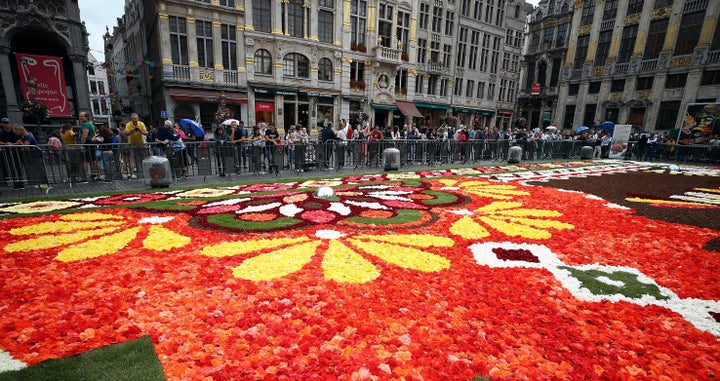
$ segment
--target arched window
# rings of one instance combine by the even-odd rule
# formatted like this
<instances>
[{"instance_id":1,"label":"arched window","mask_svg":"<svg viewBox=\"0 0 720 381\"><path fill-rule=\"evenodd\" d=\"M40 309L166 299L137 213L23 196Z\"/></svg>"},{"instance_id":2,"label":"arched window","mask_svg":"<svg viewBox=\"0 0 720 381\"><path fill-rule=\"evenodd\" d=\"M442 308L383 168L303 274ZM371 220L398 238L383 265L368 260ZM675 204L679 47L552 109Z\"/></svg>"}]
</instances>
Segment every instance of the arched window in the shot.
<instances>
[{"instance_id":1,"label":"arched window","mask_svg":"<svg viewBox=\"0 0 720 381\"><path fill-rule=\"evenodd\" d=\"M551 0L548 5L548 15L551 15L555 13L555 0Z\"/></svg>"},{"instance_id":2,"label":"arched window","mask_svg":"<svg viewBox=\"0 0 720 381\"><path fill-rule=\"evenodd\" d=\"M566 2L564 2L561 7L561 13L565 13L569 12L569 4Z\"/></svg>"},{"instance_id":3,"label":"arched window","mask_svg":"<svg viewBox=\"0 0 720 381\"><path fill-rule=\"evenodd\" d=\"M272 58L268 50L260 49L256 51L254 59L254 69L256 74L272 74Z\"/></svg>"},{"instance_id":4,"label":"arched window","mask_svg":"<svg viewBox=\"0 0 720 381\"><path fill-rule=\"evenodd\" d=\"M318 81L333 81L334 77L333 74L333 66L331 61L327 58L321 58L318 65Z\"/></svg>"},{"instance_id":5,"label":"arched window","mask_svg":"<svg viewBox=\"0 0 720 381\"><path fill-rule=\"evenodd\" d=\"M309 61L307 57L303 55L296 53L290 53L285 55L283 63L283 76L290 77L309 78Z\"/></svg>"}]
</instances>

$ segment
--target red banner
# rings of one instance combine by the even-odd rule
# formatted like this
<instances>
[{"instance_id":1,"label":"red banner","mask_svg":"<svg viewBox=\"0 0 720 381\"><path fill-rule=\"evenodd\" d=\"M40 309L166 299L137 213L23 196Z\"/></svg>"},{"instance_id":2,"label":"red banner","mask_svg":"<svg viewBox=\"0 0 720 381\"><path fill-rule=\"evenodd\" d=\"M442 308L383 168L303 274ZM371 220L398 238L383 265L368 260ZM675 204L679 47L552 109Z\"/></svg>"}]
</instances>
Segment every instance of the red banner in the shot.
<instances>
[{"instance_id":1,"label":"red banner","mask_svg":"<svg viewBox=\"0 0 720 381\"><path fill-rule=\"evenodd\" d=\"M255 105L256 111L265 112L270 112L274 111L274 103L270 102L261 102L257 101L259 102L255 102Z\"/></svg>"},{"instance_id":2,"label":"red banner","mask_svg":"<svg viewBox=\"0 0 720 381\"><path fill-rule=\"evenodd\" d=\"M541 91L541 84L539 83L533 83L532 86L531 91L531 95L539 95Z\"/></svg>"},{"instance_id":3,"label":"red banner","mask_svg":"<svg viewBox=\"0 0 720 381\"><path fill-rule=\"evenodd\" d=\"M71 110L68 98L61 57L45 56L21 53L17 53L16 58L22 91L25 101L29 102L32 101L41 103L47 106L50 116L63 117L71 116Z\"/></svg>"}]
</instances>

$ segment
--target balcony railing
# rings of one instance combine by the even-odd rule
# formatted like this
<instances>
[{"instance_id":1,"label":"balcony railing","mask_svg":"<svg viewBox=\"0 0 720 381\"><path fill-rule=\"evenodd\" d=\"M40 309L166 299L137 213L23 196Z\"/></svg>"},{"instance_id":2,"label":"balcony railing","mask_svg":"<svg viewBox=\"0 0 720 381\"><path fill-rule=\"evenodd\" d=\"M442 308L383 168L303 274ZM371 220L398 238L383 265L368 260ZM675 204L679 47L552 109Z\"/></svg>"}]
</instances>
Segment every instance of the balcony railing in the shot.
<instances>
[{"instance_id":1,"label":"balcony railing","mask_svg":"<svg viewBox=\"0 0 720 381\"><path fill-rule=\"evenodd\" d=\"M649 71L656 70L657 68L658 63L659 59L655 58L657 59L650 59L641 61L640 70L641 71Z\"/></svg>"},{"instance_id":2,"label":"balcony railing","mask_svg":"<svg viewBox=\"0 0 720 381\"><path fill-rule=\"evenodd\" d=\"M235 84L235 85L239 84L239 79L238 72L233 70L223 70L223 79L224 83L229 84Z\"/></svg>"},{"instance_id":3,"label":"balcony railing","mask_svg":"<svg viewBox=\"0 0 720 381\"><path fill-rule=\"evenodd\" d=\"M428 72L443 72L443 71L445 68L445 66L441 63L432 62L428 62L426 67Z\"/></svg>"},{"instance_id":4,"label":"balcony railing","mask_svg":"<svg viewBox=\"0 0 720 381\"><path fill-rule=\"evenodd\" d=\"M617 63L615 67L615 73L618 74L627 73L629 69L629 63Z\"/></svg>"},{"instance_id":5,"label":"balcony railing","mask_svg":"<svg viewBox=\"0 0 720 381\"><path fill-rule=\"evenodd\" d=\"M683 14L691 13L699 11L703 11L707 8L708 4L708 0L687 0L684 5L683 10Z\"/></svg>"},{"instance_id":6,"label":"balcony railing","mask_svg":"<svg viewBox=\"0 0 720 381\"><path fill-rule=\"evenodd\" d=\"M571 72L571 79L578 79L582 77L582 69L573 69Z\"/></svg>"},{"instance_id":7,"label":"balcony railing","mask_svg":"<svg viewBox=\"0 0 720 381\"><path fill-rule=\"evenodd\" d=\"M720 62L720 50L714 50L716 51L712 51L708 52L707 61L708 64L716 63Z\"/></svg>"},{"instance_id":8,"label":"balcony railing","mask_svg":"<svg viewBox=\"0 0 720 381\"><path fill-rule=\"evenodd\" d=\"M190 80L190 70L189 66L185 65L173 65L173 75L172 79L179 80Z\"/></svg>"},{"instance_id":9,"label":"balcony railing","mask_svg":"<svg viewBox=\"0 0 720 381\"><path fill-rule=\"evenodd\" d=\"M392 61L399 61L401 52L397 49L390 48L382 46L378 46L376 50L376 58L380 59Z\"/></svg>"},{"instance_id":10,"label":"balcony railing","mask_svg":"<svg viewBox=\"0 0 720 381\"><path fill-rule=\"evenodd\" d=\"M616 20L612 19L610 20L606 20L601 22L600 31L604 31L612 29L614 27L615 21Z\"/></svg>"}]
</instances>

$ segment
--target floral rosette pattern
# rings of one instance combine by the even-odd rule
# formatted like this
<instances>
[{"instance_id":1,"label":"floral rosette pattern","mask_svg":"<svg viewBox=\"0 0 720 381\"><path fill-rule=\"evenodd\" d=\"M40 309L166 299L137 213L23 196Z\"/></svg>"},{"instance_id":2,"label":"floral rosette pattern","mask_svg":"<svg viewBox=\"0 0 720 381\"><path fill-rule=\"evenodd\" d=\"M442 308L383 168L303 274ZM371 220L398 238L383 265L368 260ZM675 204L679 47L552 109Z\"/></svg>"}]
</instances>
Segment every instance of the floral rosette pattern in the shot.
<instances>
[{"instance_id":1,"label":"floral rosette pattern","mask_svg":"<svg viewBox=\"0 0 720 381\"><path fill-rule=\"evenodd\" d=\"M64 204L46 214L0 220L0 296L4 303L0 320L0 349L26 364L69 355L149 334L169 380L197 379L280 380L313 379L380 380L468 380L481 375L497 380L532 379L711 379L720 373L720 347L715 320L720 292L715 281L720 270L716 254L702 249L704 243L718 237L717 231L652 220L634 215L632 211L579 192L462 177L429 180L396 175L392 181L367 184L335 183L335 198L319 199L303 188L329 183L295 184L286 188L260 187L252 195L210 190L166 194L165 200L147 198L148 207L83 211ZM590 293L589 284L607 284L601 297ZM626 288L638 284L636 296Z\"/></svg>"}]
</instances>

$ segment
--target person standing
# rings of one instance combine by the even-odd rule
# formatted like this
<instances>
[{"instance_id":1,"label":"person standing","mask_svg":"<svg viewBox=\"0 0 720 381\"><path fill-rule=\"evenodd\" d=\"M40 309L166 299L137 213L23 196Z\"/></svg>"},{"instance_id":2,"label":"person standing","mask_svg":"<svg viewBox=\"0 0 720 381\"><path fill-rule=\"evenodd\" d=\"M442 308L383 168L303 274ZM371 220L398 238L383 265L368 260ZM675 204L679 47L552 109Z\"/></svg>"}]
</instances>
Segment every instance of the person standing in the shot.
<instances>
[{"instance_id":1,"label":"person standing","mask_svg":"<svg viewBox=\"0 0 720 381\"><path fill-rule=\"evenodd\" d=\"M270 123L265 133L266 148L269 172L279 174L279 167L275 160L275 156L281 154L278 150L280 142L280 136L278 132L274 123ZM282 159L278 161L278 162L282 162Z\"/></svg>"},{"instance_id":2,"label":"person standing","mask_svg":"<svg viewBox=\"0 0 720 381\"><path fill-rule=\"evenodd\" d=\"M3 155L4 159L10 161L7 163L0 163L3 173L3 178L9 178L13 181L14 189L24 189L24 186L21 177L20 159L17 147L4 147L5 155ZM2 118L0 122L1 127L0 132L0 144L8 146L21 144L20 141L20 137L16 134L11 121L9 118Z\"/></svg>"},{"instance_id":3,"label":"person standing","mask_svg":"<svg viewBox=\"0 0 720 381\"><path fill-rule=\"evenodd\" d=\"M83 145L81 149L83 153L84 162L88 163L91 175L95 179L97 179L100 172L98 158L95 151L95 139L97 139L98 131L96 127L90 119L88 112L80 112L79 117L81 124L82 122L81 131L81 135L79 143Z\"/></svg>"},{"instance_id":4,"label":"person standing","mask_svg":"<svg viewBox=\"0 0 720 381\"><path fill-rule=\"evenodd\" d=\"M137 113L133 113L131 116L131 120L126 124L124 132L127 137L128 143L131 153L131 157L129 161L130 178L137 178L136 172L145 156L145 138L148 134L148 130L143 122L139 121L139 117Z\"/></svg>"},{"instance_id":5,"label":"person standing","mask_svg":"<svg viewBox=\"0 0 720 381\"><path fill-rule=\"evenodd\" d=\"M247 169L247 161L245 144L248 137L243 121L236 122L235 120L231 121L228 133L228 141L232 144L235 169L235 173L239 174L243 168Z\"/></svg>"}]
</instances>

